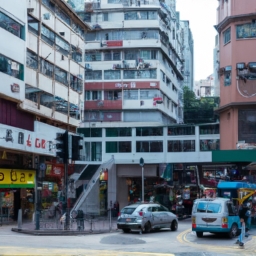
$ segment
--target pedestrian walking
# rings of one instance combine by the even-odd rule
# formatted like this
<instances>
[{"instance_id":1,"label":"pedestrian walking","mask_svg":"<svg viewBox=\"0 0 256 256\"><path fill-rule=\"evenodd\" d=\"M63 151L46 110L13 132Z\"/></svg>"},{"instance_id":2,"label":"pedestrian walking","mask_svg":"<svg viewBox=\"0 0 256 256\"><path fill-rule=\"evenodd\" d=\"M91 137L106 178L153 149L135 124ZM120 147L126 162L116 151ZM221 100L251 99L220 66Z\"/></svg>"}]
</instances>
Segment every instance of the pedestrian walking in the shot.
<instances>
[{"instance_id":1,"label":"pedestrian walking","mask_svg":"<svg viewBox=\"0 0 256 256\"><path fill-rule=\"evenodd\" d=\"M241 230L238 240L237 239L236 244L238 244L240 248L244 248L244 243L245 231L245 227L248 217L247 218L246 214L248 210L247 204L245 203L243 203L243 206L242 204L239 210L240 226L240 230Z\"/></svg>"}]
</instances>

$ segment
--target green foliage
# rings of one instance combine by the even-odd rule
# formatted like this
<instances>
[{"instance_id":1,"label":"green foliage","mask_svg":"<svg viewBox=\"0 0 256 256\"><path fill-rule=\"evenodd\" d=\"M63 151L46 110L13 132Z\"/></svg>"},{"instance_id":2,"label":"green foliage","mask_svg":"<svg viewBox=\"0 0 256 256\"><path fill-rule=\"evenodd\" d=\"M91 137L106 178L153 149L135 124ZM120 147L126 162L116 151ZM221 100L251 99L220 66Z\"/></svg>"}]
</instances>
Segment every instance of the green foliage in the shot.
<instances>
[{"instance_id":1,"label":"green foliage","mask_svg":"<svg viewBox=\"0 0 256 256\"><path fill-rule=\"evenodd\" d=\"M214 111L215 108L218 107L219 103L219 97L206 97L199 99L197 99L195 93L188 88L189 87L184 87L183 89L184 111L184 123L188 124L192 123L194 124L209 123L216 122L217 120L217 116Z\"/></svg>"}]
</instances>

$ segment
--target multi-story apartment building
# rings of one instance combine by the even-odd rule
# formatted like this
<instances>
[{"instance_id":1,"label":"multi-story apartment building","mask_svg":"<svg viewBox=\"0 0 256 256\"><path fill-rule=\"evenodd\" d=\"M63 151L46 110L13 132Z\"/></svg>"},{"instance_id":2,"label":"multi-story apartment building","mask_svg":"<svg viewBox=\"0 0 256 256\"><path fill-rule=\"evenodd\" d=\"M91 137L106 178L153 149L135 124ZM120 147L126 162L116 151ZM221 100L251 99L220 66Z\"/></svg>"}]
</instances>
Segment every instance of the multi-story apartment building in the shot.
<instances>
[{"instance_id":1,"label":"multi-story apartment building","mask_svg":"<svg viewBox=\"0 0 256 256\"><path fill-rule=\"evenodd\" d=\"M58 0L54 1L44 0L16 1L0 1L0 35L2 39L0 43L0 79L1 83L0 92L0 159L1 175L0 188L6 190L9 199L2 197L0 201L4 203L8 200L8 207L4 210L14 209L13 216L17 217L18 209L26 207L31 204L25 200L27 193L34 193L36 171L41 163L47 163L47 173L57 175L60 180L63 175L64 166L55 161L56 152L54 146L57 133L66 130L75 132L77 127L83 118L84 80L84 67L81 63L84 49L84 35L89 28L64 1Z\"/></svg>"},{"instance_id":2,"label":"multi-story apartment building","mask_svg":"<svg viewBox=\"0 0 256 256\"><path fill-rule=\"evenodd\" d=\"M189 21L186 20L184 21L181 20L180 23L184 34L183 39L184 37L183 52L184 59L183 70L183 74L184 78L183 80L182 87L186 86L190 88L190 90L193 90L194 82L194 44L192 32L189 26Z\"/></svg>"},{"instance_id":3,"label":"multi-story apartment building","mask_svg":"<svg viewBox=\"0 0 256 256\"><path fill-rule=\"evenodd\" d=\"M86 35L85 71L85 110L84 125L88 126L93 122L100 126L102 122L139 122L143 123L148 122L155 125L181 122L183 118L181 100L179 93L181 82L184 78L184 58L183 53L184 33L180 25L179 17L172 5L173 1L160 2L154 1L124 1L106 0L94 2L76 1L72 0L72 5L80 17L94 29Z\"/></svg>"},{"instance_id":4,"label":"multi-story apartment building","mask_svg":"<svg viewBox=\"0 0 256 256\"><path fill-rule=\"evenodd\" d=\"M255 87L256 83L256 52L254 51L256 39L256 14L252 10L256 10L256 2L253 0L247 0L245 5L244 1L232 0L227 1L221 0L217 11L217 23L216 28L219 34L219 56L220 66L219 70L220 92L220 106L219 110L220 120L220 145L221 149L251 148L255 148L256 138L255 128L256 124L256 109L255 100L256 91Z\"/></svg>"}]
</instances>

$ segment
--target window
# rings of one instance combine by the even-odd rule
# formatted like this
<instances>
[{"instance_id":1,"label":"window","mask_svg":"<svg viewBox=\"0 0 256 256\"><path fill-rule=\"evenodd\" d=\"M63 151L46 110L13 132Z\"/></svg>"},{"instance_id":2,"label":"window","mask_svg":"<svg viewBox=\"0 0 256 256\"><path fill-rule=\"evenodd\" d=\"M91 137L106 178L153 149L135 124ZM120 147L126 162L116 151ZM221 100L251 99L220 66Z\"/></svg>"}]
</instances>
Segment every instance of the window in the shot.
<instances>
[{"instance_id":1,"label":"window","mask_svg":"<svg viewBox=\"0 0 256 256\"><path fill-rule=\"evenodd\" d=\"M242 110L238 110L238 141L245 141L245 143L251 143L255 143L256 139L256 113L255 109L248 109L244 110L240 109ZM250 148L251 145L249 144L248 147Z\"/></svg>"},{"instance_id":2,"label":"window","mask_svg":"<svg viewBox=\"0 0 256 256\"><path fill-rule=\"evenodd\" d=\"M231 85L231 74L232 66L227 66L226 68L225 66L224 77L224 86L228 86Z\"/></svg>"},{"instance_id":3,"label":"window","mask_svg":"<svg viewBox=\"0 0 256 256\"><path fill-rule=\"evenodd\" d=\"M42 25L41 28L41 34L42 38L44 41L52 46L54 45L55 41L55 33L46 27L47 26Z\"/></svg>"},{"instance_id":4,"label":"window","mask_svg":"<svg viewBox=\"0 0 256 256\"><path fill-rule=\"evenodd\" d=\"M155 11L139 11L137 12L133 11L129 11L131 12L126 12L124 15L124 19L127 20L156 20L157 18L157 12Z\"/></svg>"},{"instance_id":5,"label":"window","mask_svg":"<svg viewBox=\"0 0 256 256\"><path fill-rule=\"evenodd\" d=\"M38 69L38 55L35 53L29 50L27 50L26 63L27 66L33 69Z\"/></svg>"},{"instance_id":6,"label":"window","mask_svg":"<svg viewBox=\"0 0 256 256\"><path fill-rule=\"evenodd\" d=\"M92 91L92 100L101 100L102 98L102 92L100 91Z\"/></svg>"},{"instance_id":7,"label":"window","mask_svg":"<svg viewBox=\"0 0 256 256\"><path fill-rule=\"evenodd\" d=\"M104 91L104 99L107 100L121 100L122 98L122 91L120 90L114 90L110 91Z\"/></svg>"},{"instance_id":8,"label":"window","mask_svg":"<svg viewBox=\"0 0 256 256\"><path fill-rule=\"evenodd\" d=\"M85 61L101 61L101 52L85 52Z\"/></svg>"},{"instance_id":9,"label":"window","mask_svg":"<svg viewBox=\"0 0 256 256\"><path fill-rule=\"evenodd\" d=\"M67 72L60 68L56 66L55 67L55 80L67 86L68 86L67 73Z\"/></svg>"},{"instance_id":10,"label":"window","mask_svg":"<svg viewBox=\"0 0 256 256\"><path fill-rule=\"evenodd\" d=\"M10 59L10 58L3 56L5 55L0 54L0 72L2 72L6 74L14 77L21 80L24 80L24 69L23 65L17 62Z\"/></svg>"},{"instance_id":11,"label":"window","mask_svg":"<svg viewBox=\"0 0 256 256\"><path fill-rule=\"evenodd\" d=\"M104 59L105 61L116 60L121 60L121 52L119 51L105 51L104 54Z\"/></svg>"},{"instance_id":12,"label":"window","mask_svg":"<svg viewBox=\"0 0 256 256\"><path fill-rule=\"evenodd\" d=\"M140 92L140 99L153 99L154 97L158 97L159 95L159 90L154 89L144 90L141 89Z\"/></svg>"},{"instance_id":13,"label":"window","mask_svg":"<svg viewBox=\"0 0 256 256\"><path fill-rule=\"evenodd\" d=\"M112 60L112 56L111 51L107 51L105 52L104 53L104 60L107 61Z\"/></svg>"},{"instance_id":14,"label":"window","mask_svg":"<svg viewBox=\"0 0 256 256\"><path fill-rule=\"evenodd\" d=\"M54 65L47 61L42 58L41 59L40 68L40 72L49 77L53 77L53 75Z\"/></svg>"},{"instance_id":15,"label":"window","mask_svg":"<svg viewBox=\"0 0 256 256\"><path fill-rule=\"evenodd\" d=\"M231 40L231 28L229 28L223 32L223 38L224 44L226 44L230 42Z\"/></svg>"},{"instance_id":16,"label":"window","mask_svg":"<svg viewBox=\"0 0 256 256\"><path fill-rule=\"evenodd\" d=\"M102 137L102 129L100 128L78 128L78 133L80 133L84 135L84 137Z\"/></svg>"},{"instance_id":17,"label":"window","mask_svg":"<svg viewBox=\"0 0 256 256\"><path fill-rule=\"evenodd\" d=\"M219 144L220 144L218 139L214 140L214 139L212 140L200 140L200 151L206 151L219 150Z\"/></svg>"},{"instance_id":18,"label":"window","mask_svg":"<svg viewBox=\"0 0 256 256\"><path fill-rule=\"evenodd\" d=\"M126 99L133 100L138 100L138 90L125 90L123 91L124 95L124 101L125 99L128 100Z\"/></svg>"},{"instance_id":19,"label":"window","mask_svg":"<svg viewBox=\"0 0 256 256\"><path fill-rule=\"evenodd\" d=\"M128 137L132 136L132 129L130 128L106 128L106 137Z\"/></svg>"},{"instance_id":20,"label":"window","mask_svg":"<svg viewBox=\"0 0 256 256\"><path fill-rule=\"evenodd\" d=\"M108 13L103 13L103 21L108 21Z\"/></svg>"},{"instance_id":21,"label":"window","mask_svg":"<svg viewBox=\"0 0 256 256\"><path fill-rule=\"evenodd\" d=\"M82 50L79 48L72 45L71 46L72 52L71 56L74 61L77 62L82 62Z\"/></svg>"},{"instance_id":22,"label":"window","mask_svg":"<svg viewBox=\"0 0 256 256\"><path fill-rule=\"evenodd\" d=\"M102 72L101 70L97 70L89 71L85 70L85 80L102 80Z\"/></svg>"},{"instance_id":23,"label":"window","mask_svg":"<svg viewBox=\"0 0 256 256\"><path fill-rule=\"evenodd\" d=\"M239 25L236 26L236 35L237 39L250 38L255 38L256 36L256 25L255 20L254 22L245 24Z\"/></svg>"},{"instance_id":24,"label":"window","mask_svg":"<svg viewBox=\"0 0 256 256\"><path fill-rule=\"evenodd\" d=\"M106 153L130 153L131 151L131 142L129 141L122 141L118 142L112 141L114 142L106 142Z\"/></svg>"},{"instance_id":25,"label":"window","mask_svg":"<svg viewBox=\"0 0 256 256\"><path fill-rule=\"evenodd\" d=\"M104 70L104 79L107 80L112 80L121 79L121 74L120 70Z\"/></svg>"},{"instance_id":26,"label":"window","mask_svg":"<svg viewBox=\"0 0 256 256\"><path fill-rule=\"evenodd\" d=\"M83 90L83 80L78 78L78 77L71 74L70 75L70 87L74 90L78 92L82 92Z\"/></svg>"},{"instance_id":27,"label":"window","mask_svg":"<svg viewBox=\"0 0 256 256\"><path fill-rule=\"evenodd\" d=\"M66 24L71 25L71 20L68 14L66 13L61 9L57 7L55 11L58 17L63 20Z\"/></svg>"},{"instance_id":28,"label":"window","mask_svg":"<svg viewBox=\"0 0 256 256\"><path fill-rule=\"evenodd\" d=\"M195 140L176 140L172 141L169 141L167 142L168 152L195 152Z\"/></svg>"},{"instance_id":29,"label":"window","mask_svg":"<svg viewBox=\"0 0 256 256\"><path fill-rule=\"evenodd\" d=\"M55 37L56 49L61 53L67 56L69 54L70 50L70 45L64 40L59 36L57 34Z\"/></svg>"},{"instance_id":30,"label":"window","mask_svg":"<svg viewBox=\"0 0 256 256\"><path fill-rule=\"evenodd\" d=\"M160 69L161 77L162 81L165 82L165 73L161 70Z\"/></svg>"},{"instance_id":31,"label":"window","mask_svg":"<svg viewBox=\"0 0 256 256\"><path fill-rule=\"evenodd\" d=\"M38 93L42 92L41 91L40 89L30 86L26 84L25 87L25 98L36 103L38 103L38 95L39 97Z\"/></svg>"},{"instance_id":32,"label":"window","mask_svg":"<svg viewBox=\"0 0 256 256\"><path fill-rule=\"evenodd\" d=\"M145 60L156 59L157 53L157 51L155 50L141 50L140 53L140 57Z\"/></svg>"},{"instance_id":33,"label":"window","mask_svg":"<svg viewBox=\"0 0 256 256\"><path fill-rule=\"evenodd\" d=\"M136 128L136 136L162 136L163 134L163 128L161 127L138 127L140 128Z\"/></svg>"},{"instance_id":34,"label":"window","mask_svg":"<svg viewBox=\"0 0 256 256\"><path fill-rule=\"evenodd\" d=\"M28 30L36 35L38 35L39 31L39 21L35 19L31 16L28 15Z\"/></svg>"},{"instance_id":35,"label":"window","mask_svg":"<svg viewBox=\"0 0 256 256\"><path fill-rule=\"evenodd\" d=\"M42 3L47 7L54 12L55 12L55 3L54 5L53 1L49 0L42 0Z\"/></svg>"},{"instance_id":36,"label":"window","mask_svg":"<svg viewBox=\"0 0 256 256\"><path fill-rule=\"evenodd\" d=\"M119 51L114 51L113 54L113 60L121 60L121 52Z\"/></svg>"},{"instance_id":37,"label":"window","mask_svg":"<svg viewBox=\"0 0 256 256\"><path fill-rule=\"evenodd\" d=\"M219 134L219 124L215 124L217 125L204 125L200 126L200 131L199 129L200 134Z\"/></svg>"},{"instance_id":38,"label":"window","mask_svg":"<svg viewBox=\"0 0 256 256\"><path fill-rule=\"evenodd\" d=\"M11 33L16 36L24 40L25 38L25 30L24 26L23 26L14 20L9 17L5 14L1 12L0 13L0 27Z\"/></svg>"},{"instance_id":39,"label":"window","mask_svg":"<svg viewBox=\"0 0 256 256\"><path fill-rule=\"evenodd\" d=\"M163 152L163 142L161 141L137 141L136 144L136 152Z\"/></svg>"},{"instance_id":40,"label":"window","mask_svg":"<svg viewBox=\"0 0 256 256\"><path fill-rule=\"evenodd\" d=\"M80 18L85 22L89 22L90 24L91 20L91 13L87 12L88 13L77 13ZM86 39L87 41L87 38Z\"/></svg>"},{"instance_id":41,"label":"window","mask_svg":"<svg viewBox=\"0 0 256 256\"><path fill-rule=\"evenodd\" d=\"M185 127L168 127L168 136L190 135L195 135L195 127L193 126L187 126Z\"/></svg>"},{"instance_id":42,"label":"window","mask_svg":"<svg viewBox=\"0 0 256 256\"><path fill-rule=\"evenodd\" d=\"M138 55L138 51L134 50L130 50L128 51L124 51L124 59L127 60L137 60Z\"/></svg>"},{"instance_id":43,"label":"window","mask_svg":"<svg viewBox=\"0 0 256 256\"><path fill-rule=\"evenodd\" d=\"M157 78L157 74L156 69L151 69L149 70L124 70L124 79L155 79Z\"/></svg>"}]
</instances>

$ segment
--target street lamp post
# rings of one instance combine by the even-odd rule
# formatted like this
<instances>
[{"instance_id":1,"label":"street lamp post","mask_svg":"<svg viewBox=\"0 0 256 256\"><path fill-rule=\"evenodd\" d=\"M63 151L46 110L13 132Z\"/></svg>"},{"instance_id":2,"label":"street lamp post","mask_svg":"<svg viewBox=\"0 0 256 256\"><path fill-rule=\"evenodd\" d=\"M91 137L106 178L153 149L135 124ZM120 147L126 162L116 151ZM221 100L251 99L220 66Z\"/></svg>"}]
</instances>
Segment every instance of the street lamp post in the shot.
<instances>
[{"instance_id":1,"label":"street lamp post","mask_svg":"<svg viewBox=\"0 0 256 256\"><path fill-rule=\"evenodd\" d=\"M144 159L142 158L140 158L140 165L142 168L142 196L141 201L144 202Z\"/></svg>"}]
</instances>

